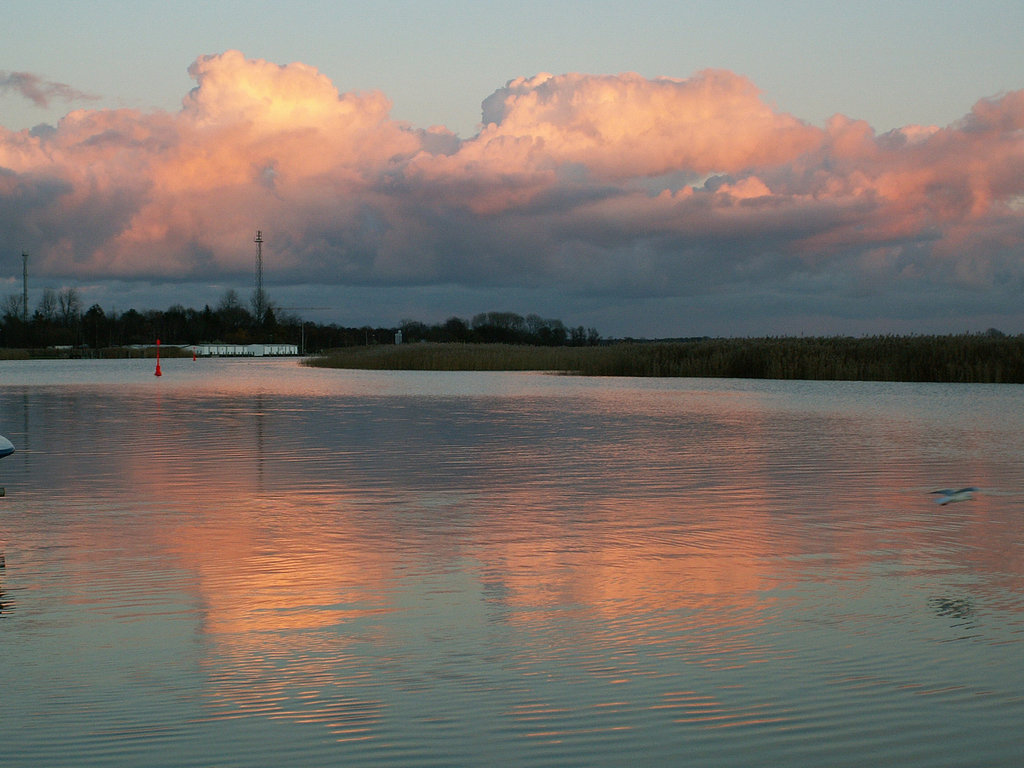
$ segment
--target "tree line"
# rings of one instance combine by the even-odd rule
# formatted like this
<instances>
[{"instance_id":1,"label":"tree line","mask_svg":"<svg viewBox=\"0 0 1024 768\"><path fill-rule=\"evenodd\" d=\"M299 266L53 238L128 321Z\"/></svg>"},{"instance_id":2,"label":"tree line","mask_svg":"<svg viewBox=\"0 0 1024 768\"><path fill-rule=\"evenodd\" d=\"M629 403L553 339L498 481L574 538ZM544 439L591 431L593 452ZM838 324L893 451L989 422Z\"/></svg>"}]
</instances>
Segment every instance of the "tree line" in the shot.
<instances>
[{"instance_id":1,"label":"tree line","mask_svg":"<svg viewBox=\"0 0 1024 768\"><path fill-rule=\"evenodd\" d=\"M566 327L561 320L543 318L535 314L523 316L510 312L491 312L476 314L468 321L454 316L442 323L430 325L414 320L403 320L399 327L404 342L473 343L510 344L540 346L594 346L602 341L596 328Z\"/></svg>"},{"instance_id":2,"label":"tree line","mask_svg":"<svg viewBox=\"0 0 1024 768\"><path fill-rule=\"evenodd\" d=\"M196 344L206 342L237 344L264 343L290 343L312 350L363 344L392 343L396 329L366 326L355 328L309 322L269 304L261 309L259 317L245 305L234 290L225 291L216 307L188 308L176 303L165 310L129 310L109 313L96 303L83 311L78 293L73 287L59 291L45 290L31 315L26 313L21 296L10 296L3 305L0 320L0 347L43 350L56 347L98 350L153 344L157 338L166 344Z\"/></svg>"},{"instance_id":3,"label":"tree line","mask_svg":"<svg viewBox=\"0 0 1024 768\"><path fill-rule=\"evenodd\" d=\"M255 295L249 308L233 289L225 292L215 307L187 308L177 303L165 310L108 312L96 303L84 310L76 288L64 288L58 291L45 289L31 314L27 312L21 295L9 295L0 310L0 347L42 350L56 348L101 350L153 344L158 337L164 344L192 344L218 342L231 344L274 343L293 343L303 352L345 347L394 344L399 330L403 342L437 341L494 342L553 346L597 344L601 338L594 328L567 327L559 320L505 312L485 312L467 320L455 317L434 325L404 319L398 327L351 327L307 321Z\"/></svg>"}]
</instances>

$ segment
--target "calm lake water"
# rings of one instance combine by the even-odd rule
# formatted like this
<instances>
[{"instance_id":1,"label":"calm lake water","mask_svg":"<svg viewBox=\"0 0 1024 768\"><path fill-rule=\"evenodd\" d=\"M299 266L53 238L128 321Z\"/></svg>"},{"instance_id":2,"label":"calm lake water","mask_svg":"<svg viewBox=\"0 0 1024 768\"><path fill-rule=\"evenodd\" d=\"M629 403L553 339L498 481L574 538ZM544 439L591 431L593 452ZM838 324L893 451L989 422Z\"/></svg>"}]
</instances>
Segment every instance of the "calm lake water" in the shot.
<instances>
[{"instance_id":1,"label":"calm lake water","mask_svg":"<svg viewBox=\"0 0 1024 768\"><path fill-rule=\"evenodd\" d=\"M0 762L5 766L621 766L1021 766L1024 759L1024 386L602 379L519 373L390 373L306 369L293 360L165 360L156 379L152 360L0 362L0 430L19 450L0 464L0 547L7 565L0 573ZM939 507L930 491L965 484L982 488L972 501Z\"/></svg>"}]
</instances>

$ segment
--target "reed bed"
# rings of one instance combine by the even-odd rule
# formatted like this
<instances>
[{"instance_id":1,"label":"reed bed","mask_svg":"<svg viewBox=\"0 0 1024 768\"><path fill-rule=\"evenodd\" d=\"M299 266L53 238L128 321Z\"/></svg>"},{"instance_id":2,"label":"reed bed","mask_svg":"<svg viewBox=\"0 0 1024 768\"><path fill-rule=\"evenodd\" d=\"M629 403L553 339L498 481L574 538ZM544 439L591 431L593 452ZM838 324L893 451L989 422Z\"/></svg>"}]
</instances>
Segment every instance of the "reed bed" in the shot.
<instances>
[{"instance_id":1,"label":"reed bed","mask_svg":"<svg viewBox=\"0 0 1024 768\"><path fill-rule=\"evenodd\" d=\"M1024 336L992 336L984 333L952 336L910 336L714 339L673 342L616 343L592 347L540 347L493 344L432 343L343 348L309 361L310 365L327 367L402 370L527 370L564 372L600 376L711 377L830 380L858 380L981 383L1024 383Z\"/></svg>"},{"instance_id":2,"label":"reed bed","mask_svg":"<svg viewBox=\"0 0 1024 768\"><path fill-rule=\"evenodd\" d=\"M487 371L578 371L588 355L598 348L570 347L551 347L482 343L418 343L414 344L349 347L333 350L325 355L307 359L307 365L323 367L384 370Z\"/></svg>"}]
</instances>

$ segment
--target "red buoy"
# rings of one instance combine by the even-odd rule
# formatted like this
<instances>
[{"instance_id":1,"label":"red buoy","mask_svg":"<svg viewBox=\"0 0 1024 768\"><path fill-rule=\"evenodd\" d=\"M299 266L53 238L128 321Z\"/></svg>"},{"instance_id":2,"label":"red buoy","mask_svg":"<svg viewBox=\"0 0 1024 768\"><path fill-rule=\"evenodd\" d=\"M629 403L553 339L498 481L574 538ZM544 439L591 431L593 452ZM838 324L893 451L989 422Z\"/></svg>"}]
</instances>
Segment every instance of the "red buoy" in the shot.
<instances>
[{"instance_id":1,"label":"red buoy","mask_svg":"<svg viewBox=\"0 0 1024 768\"><path fill-rule=\"evenodd\" d=\"M159 357L160 341L158 338L156 341L156 367L154 375L157 376L162 376Z\"/></svg>"}]
</instances>

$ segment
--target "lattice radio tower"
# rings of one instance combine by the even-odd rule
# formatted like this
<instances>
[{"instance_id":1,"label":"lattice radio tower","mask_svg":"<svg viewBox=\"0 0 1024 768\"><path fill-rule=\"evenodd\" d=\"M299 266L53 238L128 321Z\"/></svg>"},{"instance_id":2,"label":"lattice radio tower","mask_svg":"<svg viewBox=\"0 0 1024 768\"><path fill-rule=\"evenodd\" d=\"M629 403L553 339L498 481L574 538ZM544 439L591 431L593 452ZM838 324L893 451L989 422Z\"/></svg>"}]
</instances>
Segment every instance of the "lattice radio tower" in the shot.
<instances>
[{"instance_id":1,"label":"lattice radio tower","mask_svg":"<svg viewBox=\"0 0 1024 768\"><path fill-rule=\"evenodd\" d=\"M263 282L262 246L263 242L261 230L258 230L254 241L257 246L255 273L255 291L253 304L256 316L255 320L259 323L263 321L266 310Z\"/></svg>"},{"instance_id":2,"label":"lattice radio tower","mask_svg":"<svg viewBox=\"0 0 1024 768\"><path fill-rule=\"evenodd\" d=\"M28 290L27 285L28 275L28 271L27 267L29 255L26 251L22 253L23 265L23 280L22 303L22 321L27 323L28 317Z\"/></svg>"}]
</instances>

